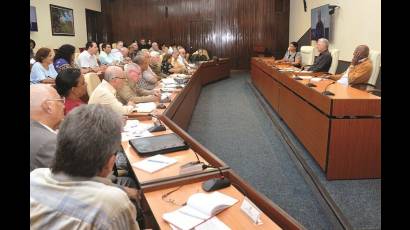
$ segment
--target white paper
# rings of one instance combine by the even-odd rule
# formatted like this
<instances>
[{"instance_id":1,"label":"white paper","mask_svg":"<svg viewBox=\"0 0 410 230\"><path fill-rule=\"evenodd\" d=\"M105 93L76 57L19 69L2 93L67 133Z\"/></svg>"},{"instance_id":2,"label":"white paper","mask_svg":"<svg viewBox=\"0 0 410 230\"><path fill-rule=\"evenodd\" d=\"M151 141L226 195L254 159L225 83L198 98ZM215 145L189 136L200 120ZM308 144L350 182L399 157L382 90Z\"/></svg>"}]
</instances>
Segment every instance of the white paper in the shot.
<instances>
[{"instance_id":1,"label":"white paper","mask_svg":"<svg viewBox=\"0 0 410 230\"><path fill-rule=\"evenodd\" d=\"M306 79L309 80L313 78L313 76L298 76L302 79Z\"/></svg>"},{"instance_id":2,"label":"white paper","mask_svg":"<svg viewBox=\"0 0 410 230\"><path fill-rule=\"evenodd\" d=\"M138 138L147 137L153 136L153 134L146 130L153 126L153 124L143 123L142 123L137 120L128 120L127 119L126 124L123 129L122 136L122 141L128 141L132 139Z\"/></svg>"},{"instance_id":3,"label":"white paper","mask_svg":"<svg viewBox=\"0 0 410 230\"><path fill-rule=\"evenodd\" d=\"M314 77L309 80L312 82L321 82L319 81L323 80L323 78L315 77Z\"/></svg>"},{"instance_id":4,"label":"white paper","mask_svg":"<svg viewBox=\"0 0 410 230\"><path fill-rule=\"evenodd\" d=\"M156 104L153 102L150 102L146 103L140 103L136 104L134 109L132 110L135 111L142 113L149 113L153 111L155 108L156 110Z\"/></svg>"},{"instance_id":5,"label":"white paper","mask_svg":"<svg viewBox=\"0 0 410 230\"><path fill-rule=\"evenodd\" d=\"M210 194L201 193L197 193L193 195L188 199L187 204L192 207L196 209L209 216L211 216L215 215L226 208L231 206L237 202L239 201L236 199L219 192L216 191Z\"/></svg>"},{"instance_id":6,"label":"white paper","mask_svg":"<svg viewBox=\"0 0 410 230\"><path fill-rule=\"evenodd\" d=\"M220 220L216 217L214 217L201 224L196 227L195 226L195 230L228 230L232 229L230 228L226 225Z\"/></svg>"},{"instance_id":7,"label":"white paper","mask_svg":"<svg viewBox=\"0 0 410 230\"><path fill-rule=\"evenodd\" d=\"M173 158L164 156L159 154L156 155L151 157L149 157L143 160L132 164L132 166L145 171L151 173L155 172L161 169L173 164L177 162L177 160Z\"/></svg>"},{"instance_id":8,"label":"white paper","mask_svg":"<svg viewBox=\"0 0 410 230\"><path fill-rule=\"evenodd\" d=\"M177 82L172 78L165 78L161 80L164 84L177 84Z\"/></svg>"}]
</instances>

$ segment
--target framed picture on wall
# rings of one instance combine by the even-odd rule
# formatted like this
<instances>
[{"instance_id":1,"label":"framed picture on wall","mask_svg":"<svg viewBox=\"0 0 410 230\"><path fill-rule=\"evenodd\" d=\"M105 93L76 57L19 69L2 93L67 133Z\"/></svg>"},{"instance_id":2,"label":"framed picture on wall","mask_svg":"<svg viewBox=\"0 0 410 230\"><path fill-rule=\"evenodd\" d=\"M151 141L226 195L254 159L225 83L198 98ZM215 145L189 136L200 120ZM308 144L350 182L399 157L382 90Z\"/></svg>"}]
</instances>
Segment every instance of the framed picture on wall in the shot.
<instances>
[{"instance_id":1,"label":"framed picture on wall","mask_svg":"<svg viewBox=\"0 0 410 230\"><path fill-rule=\"evenodd\" d=\"M63 7L50 4L51 25L52 29L52 35L55 36L75 36L74 23L73 9L71 9Z\"/></svg>"}]
</instances>

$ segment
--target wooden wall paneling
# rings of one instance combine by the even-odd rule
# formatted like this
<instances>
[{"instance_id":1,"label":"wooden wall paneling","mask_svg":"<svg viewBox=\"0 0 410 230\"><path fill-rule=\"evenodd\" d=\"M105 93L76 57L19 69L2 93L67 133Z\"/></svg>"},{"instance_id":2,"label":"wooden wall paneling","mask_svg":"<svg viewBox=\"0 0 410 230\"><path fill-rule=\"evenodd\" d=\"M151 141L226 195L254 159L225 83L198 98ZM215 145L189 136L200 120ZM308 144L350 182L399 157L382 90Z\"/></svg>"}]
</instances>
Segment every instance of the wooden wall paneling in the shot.
<instances>
[{"instance_id":1,"label":"wooden wall paneling","mask_svg":"<svg viewBox=\"0 0 410 230\"><path fill-rule=\"evenodd\" d=\"M289 23L289 0L260 0L256 1L244 0L101 0L107 29L108 41L122 40L127 43L133 40L143 37L154 41L181 44L189 51L198 49L200 45L208 50L211 56L226 57L231 58L232 67L236 69L249 69L253 46L260 45L283 55L288 45ZM168 15L166 18L166 8L168 8Z\"/></svg>"}]
</instances>

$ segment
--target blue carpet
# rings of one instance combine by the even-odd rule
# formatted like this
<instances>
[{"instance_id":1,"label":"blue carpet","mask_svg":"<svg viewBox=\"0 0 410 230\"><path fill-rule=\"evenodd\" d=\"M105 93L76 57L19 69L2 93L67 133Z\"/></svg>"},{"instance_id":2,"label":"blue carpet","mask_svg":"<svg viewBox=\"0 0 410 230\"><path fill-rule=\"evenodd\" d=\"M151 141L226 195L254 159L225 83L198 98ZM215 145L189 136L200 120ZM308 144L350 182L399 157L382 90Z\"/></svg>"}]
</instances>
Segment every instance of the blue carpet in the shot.
<instances>
[{"instance_id":1,"label":"blue carpet","mask_svg":"<svg viewBox=\"0 0 410 230\"><path fill-rule=\"evenodd\" d=\"M248 83L249 77L249 72L237 72L231 74L231 78L206 86L202 90L188 130L190 134L224 161L236 172L256 189L278 205L308 229L337 229L341 227L335 222L334 217L320 199L313 188L304 179L303 172L296 165L289 148L267 114L263 110L260 103ZM295 138L283 122L279 121L296 146L308 163L355 229L380 229L380 180L340 181L327 182L323 174L303 147Z\"/></svg>"}]
</instances>

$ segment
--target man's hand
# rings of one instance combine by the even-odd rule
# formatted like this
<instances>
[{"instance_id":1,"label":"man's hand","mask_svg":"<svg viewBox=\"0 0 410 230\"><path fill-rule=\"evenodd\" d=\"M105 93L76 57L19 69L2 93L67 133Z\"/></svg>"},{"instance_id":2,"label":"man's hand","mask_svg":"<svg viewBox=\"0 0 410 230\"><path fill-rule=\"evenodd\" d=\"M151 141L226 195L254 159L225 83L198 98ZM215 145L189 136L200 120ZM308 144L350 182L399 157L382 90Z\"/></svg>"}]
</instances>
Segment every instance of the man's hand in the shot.
<instances>
[{"instance_id":1,"label":"man's hand","mask_svg":"<svg viewBox=\"0 0 410 230\"><path fill-rule=\"evenodd\" d=\"M127 187L123 186L125 187L123 187L129 198L133 200L138 201L141 199L141 192L142 194L141 190L136 189Z\"/></svg>"},{"instance_id":2,"label":"man's hand","mask_svg":"<svg viewBox=\"0 0 410 230\"><path fill-rule=\"evenodd\" d=\"M126 104L129 106L133 106L134 108L135 105L136 104L131 101L130 101Z\"/></svg>"}]
</instances>

